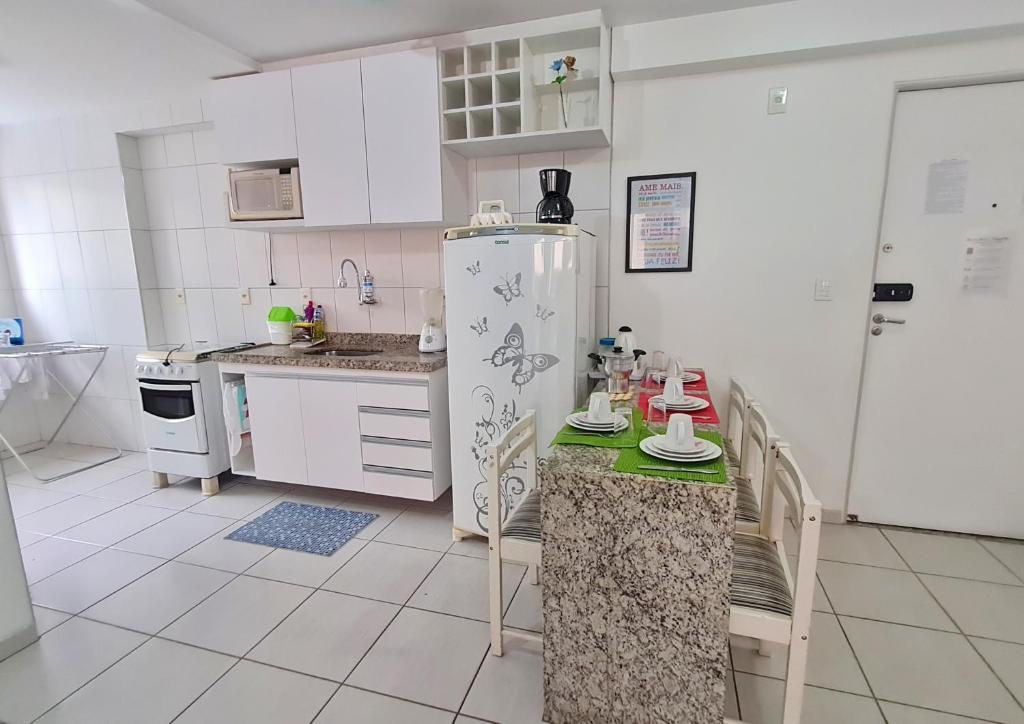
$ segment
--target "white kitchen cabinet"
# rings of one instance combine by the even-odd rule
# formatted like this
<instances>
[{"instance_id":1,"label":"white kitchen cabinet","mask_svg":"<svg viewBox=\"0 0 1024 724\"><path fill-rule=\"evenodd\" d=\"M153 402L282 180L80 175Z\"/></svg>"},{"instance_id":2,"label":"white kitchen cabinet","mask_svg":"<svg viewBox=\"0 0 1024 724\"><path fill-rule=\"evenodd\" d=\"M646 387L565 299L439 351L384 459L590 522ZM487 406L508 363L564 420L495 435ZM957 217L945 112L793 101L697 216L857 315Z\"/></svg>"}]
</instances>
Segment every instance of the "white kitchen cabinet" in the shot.
<instances>
[{"instance_id":1,"label":"white kitchen cabinet","mask_svg":"<svg viewBox=\"0 0 1024 724\"><path fill-rule=\"evenodd\" d=\"M438 73L435 47L410 50L362 58L363 103L369 186L370 214L372 223L398 223L442 220L442 180L438 99Z\"/></svg>"},{"instance_id":2,"label":"white kitchen cabinet","mask_svg":"<svg viewBox=\"0 0 1024 724\"><path fill-rule=\"evenodd\" d=\"M359 416L355 382L339 379L300 379L299 384L306 455L307 481L311 485L349 490L363 490L363 475L361 457Z\"/></svg>"},{"instance_id":3,"label":"white kitchen cabinet","mask_svg":"<svg viewBox=\"0 0 1024 724\"><path fill-rule=\"evenodd\" d=\"M230 165L294 159L298 158L292 95L291 72L286 69L219 80L213 83L210 96L219 158L222 164Z\"/></svg>"},{"instance_id":4,"label":"white kitchen cabinet","mask_svg":"<svg viewBox=\"0 0 1024 724\"><path fill-rule=\"evenodd\" d=\"M246 390L248 402L256 476L261 479L301 484L308 482L303 424L298 379L293 377L246 375Z\"/></svg>"},{"instance_id":5,"label":"white kitchen cabinet","mask_svg":"<svg viewBox=\"0 0 1024 724\"><path fill-rule=\"evenodd\" d=\"M305 226L331 226L367 224L371 221L367 174L366 145L364 135L362 85L359 59L298 67L291 69L298 156L301 170Z\"/></svg>"},{"instance_id":6,"label":"white kitchen cabinet","mask_svg":"<svg viewBox=\"0 0 1024 724\"><path fill-rule=\"evenodd\" d=\"M220 363L220 374L224 385L245 378L251 433L231 459L234 473L270 480L428 501L436 500L451 484L447 375L445 367L428 373L370 371L338 368Z\"/></svg>"}]
</instances>

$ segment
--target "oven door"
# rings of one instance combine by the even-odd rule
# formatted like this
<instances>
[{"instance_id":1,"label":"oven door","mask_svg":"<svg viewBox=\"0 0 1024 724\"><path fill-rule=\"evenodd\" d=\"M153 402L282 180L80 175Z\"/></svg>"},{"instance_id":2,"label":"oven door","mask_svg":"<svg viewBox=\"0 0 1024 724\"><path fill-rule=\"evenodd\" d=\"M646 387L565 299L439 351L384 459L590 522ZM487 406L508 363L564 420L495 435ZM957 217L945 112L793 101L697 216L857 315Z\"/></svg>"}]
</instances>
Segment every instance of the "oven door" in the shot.
<instances>
[{"instance_id":1,"label":"oven door","mask_svg":"<svg viewBox=\"0 0 1024 724\"><path fill-rule=\"evenodd\" d=\"M178 382L144 379L139 381L143 412L143 427L147 446L153 449L201 454L209 452L202 398L199 383Z\"/></svg>"}]
</instances>

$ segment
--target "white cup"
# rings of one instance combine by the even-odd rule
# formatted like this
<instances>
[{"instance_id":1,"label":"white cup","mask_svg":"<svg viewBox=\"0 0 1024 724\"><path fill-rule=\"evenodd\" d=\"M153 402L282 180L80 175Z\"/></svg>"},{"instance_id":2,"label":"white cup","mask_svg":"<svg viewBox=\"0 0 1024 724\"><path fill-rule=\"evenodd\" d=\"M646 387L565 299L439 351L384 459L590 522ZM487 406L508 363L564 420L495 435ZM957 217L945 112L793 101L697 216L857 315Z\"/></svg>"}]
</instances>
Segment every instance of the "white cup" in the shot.
<instances>
[{"instance_id":1,"label":"white cup","mask_svg":"<svg viewBox=\"0 0 1024 724\"><path fill-rule=\"evenodd\" d=\"M668 359L667 354L663 351L657 350L651 354L650 368L656 370L666 370Z\"/></svg>"},{"instance_id":2,"label":"white cup","mask_svg":"<svg viewBox=\"0 0 1024 724\"><path fill-rule=\"evenodd\" d=\"M670 416L666 434L666 447L672 450L680 452L693 452L696 448L696 441L692 419L689 415L682 413L677 413Z\"/></svg>"},{"instance_id":3,"label":"white cup","mask_svg":"<svg viewBox=\"0 0 1024 724\"><path fill-rule=\"evenodd\" d=\"M672 358L669 362L667 368L667 376L672 377L678 377L682 375L685 370L682 360L679 358Z\"/></svg>"},{"instance_id":4,"label":"white cup","mask_svg":"<svg viewBox=\"0 0 1024 724\"><path fill-rule=\"evenodd\" d=\"M607 392L595 392L590 395L587 415L587 419L592 422L605 423L612 421L612 416L610 400Z\"/></svg>"},{"instance_id":5,"label":"white cup","mask_svg":"<svg viewBox=\"0 0 1024 724\"><path fill-rule=\"evenodd\" d=\"M663 397L666 402L670 404L677 404L683 402L685 397L683 382L680 377L675 376L666 378L663 393Z\"/></svg>"}]
</instances>

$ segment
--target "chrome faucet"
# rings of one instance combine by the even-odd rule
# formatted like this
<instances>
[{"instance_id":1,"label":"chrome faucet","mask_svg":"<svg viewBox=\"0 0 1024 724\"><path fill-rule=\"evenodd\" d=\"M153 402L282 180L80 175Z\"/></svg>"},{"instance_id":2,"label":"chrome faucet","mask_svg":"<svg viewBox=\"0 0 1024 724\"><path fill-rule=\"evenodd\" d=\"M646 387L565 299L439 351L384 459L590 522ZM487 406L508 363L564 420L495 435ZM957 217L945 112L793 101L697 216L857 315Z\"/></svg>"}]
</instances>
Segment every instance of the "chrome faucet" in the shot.
<instances>
[{"instance_id":1,"label":"chrome faucet","mask_svg":"<svg viewBox=\"0 0 1024 724\"><path fill-rule=\"evenodd\" d=\"M352 258L345 258L341 264L337 281L337 286L340 288L348 288L349 285L344 275L346 264L351 264L355 273L355 284L358 288L360 281L360 277L358 267Z\"/></svg>"}]
</instances>

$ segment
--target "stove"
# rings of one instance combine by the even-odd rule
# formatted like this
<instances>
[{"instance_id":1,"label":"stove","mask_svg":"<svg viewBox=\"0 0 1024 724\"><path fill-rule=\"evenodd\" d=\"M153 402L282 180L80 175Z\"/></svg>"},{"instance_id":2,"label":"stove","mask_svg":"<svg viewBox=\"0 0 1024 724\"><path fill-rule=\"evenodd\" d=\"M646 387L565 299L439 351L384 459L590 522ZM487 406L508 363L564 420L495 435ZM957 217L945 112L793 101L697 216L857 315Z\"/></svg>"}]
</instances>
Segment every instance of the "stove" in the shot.
<instances>
[{"instance_id":1,"label":"stove","mask_svg":"<svg viewBox=\"0 0 1024 724\"><path fill-rule=\"evenodd\" d=\"M135 369L142 405L142 422L149 464L159 486L165 485L168 473L202 478L204 494L211 494L218 489L218 475L230 467L226 426L224 421L221 382L218 366L210 357L217 351L232 351L255 346L252 342L239 345L160 345L137 355Z\"/></svg>"}]
</instances>

